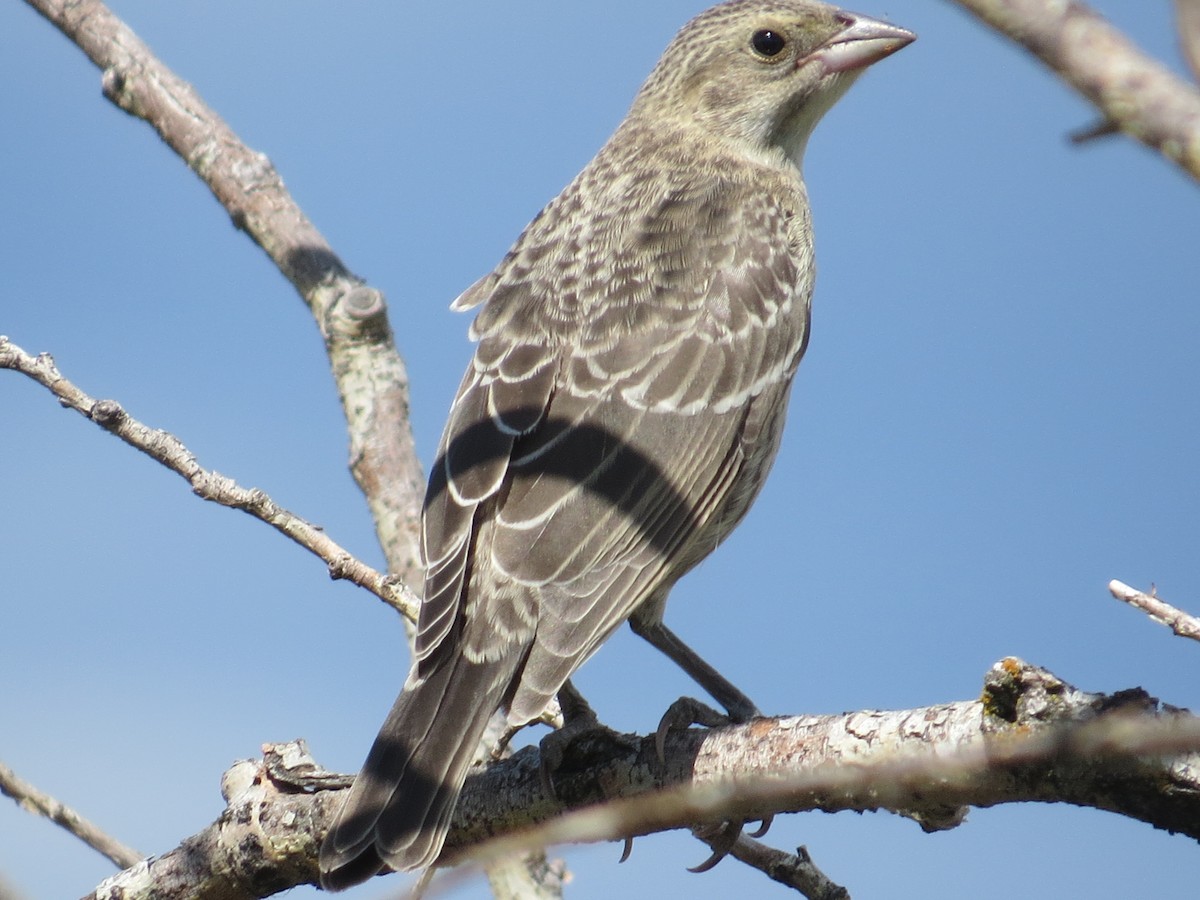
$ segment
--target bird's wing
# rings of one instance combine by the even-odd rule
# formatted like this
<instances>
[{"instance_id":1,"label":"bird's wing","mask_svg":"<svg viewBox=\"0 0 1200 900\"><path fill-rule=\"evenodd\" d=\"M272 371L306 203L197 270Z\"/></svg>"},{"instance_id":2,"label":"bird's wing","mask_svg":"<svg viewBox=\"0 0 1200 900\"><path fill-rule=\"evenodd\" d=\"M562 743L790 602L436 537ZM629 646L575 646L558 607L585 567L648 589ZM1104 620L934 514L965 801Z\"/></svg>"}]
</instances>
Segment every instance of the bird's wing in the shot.
<instances>
[{"instance_id":1,"label":"bird's wing","mask_svg":"<svg viewBox=\"0 0 1200 900\"><path fill-rule=\"evenodd\" d=\"M551 209L532 226L496 274L474 285L458 305L486 304L473 328L480 345L455 401L426 503L424 538L428 572L417 646L422 661L459 649L473 658L528 652L512 717L535 716L575 668L642 602L667 586L714 547L746 508L764 474L758 465L748 481L746 461L778 436L760 428L784 399L807 332L807 248L796 245L787 202L716 179L672 191L642 215L618 217L620 232L597 234L567 262ZM602 277L586 278L587 269L602 264Z\"/></svg>"}]
</instances>

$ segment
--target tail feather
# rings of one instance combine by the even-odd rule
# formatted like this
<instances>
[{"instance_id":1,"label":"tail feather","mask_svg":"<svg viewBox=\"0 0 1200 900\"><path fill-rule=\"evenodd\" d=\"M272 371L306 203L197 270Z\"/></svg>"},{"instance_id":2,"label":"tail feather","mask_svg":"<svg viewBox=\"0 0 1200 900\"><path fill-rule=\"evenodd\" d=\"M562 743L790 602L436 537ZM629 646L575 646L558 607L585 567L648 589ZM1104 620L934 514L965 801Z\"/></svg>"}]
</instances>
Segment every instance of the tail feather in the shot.
<instances>
[{"instance_id":1,"label":"tail feather","mask_svg":"<svg viewBox=\"0 0 1200 900\"><path fill-rule=\"evenodd\" d=\"M323 843L320 855L321 883L326 890L340 890L366 880L386 867L398 871L427 867L441 851L464 780L491 715L503 700L516 667L510 658L476 664L460 656L450 659L417 682L405 686L384 723L334 825Z\"/></svg>"}]
</instances>

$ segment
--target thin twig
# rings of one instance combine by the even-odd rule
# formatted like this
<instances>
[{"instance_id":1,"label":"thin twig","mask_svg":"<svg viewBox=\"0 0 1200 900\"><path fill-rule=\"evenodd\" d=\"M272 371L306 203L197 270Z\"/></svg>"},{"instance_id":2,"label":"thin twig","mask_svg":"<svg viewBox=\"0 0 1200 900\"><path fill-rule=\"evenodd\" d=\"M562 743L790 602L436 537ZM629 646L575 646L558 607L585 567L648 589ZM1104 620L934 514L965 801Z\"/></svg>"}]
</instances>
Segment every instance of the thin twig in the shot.
<instances>
[{"instance_id":1,"label":"thin twig","mask_svg":"<svg viewBox=\"0 0 1200 900\"><path fill-rule=\"evenodd\" d=\"M794 854L771 847L746 835L741 835L730 852L731 856L748 865L761 871L776 882L795 889L811 900L849 900L850 896L846 888L831 881L815 864L806 847L799 847Z\"/></svg>"},{"instance_id":2,"label":"thin twig","mask_svg":"<svg viewBox=\"0 0 1200 900\"><path fill-rule=\"evenodd\" d=\"M114 400L95 400L61 375L49 354L31 356L4 336L0 336L0 366L26 375L51 391L63 405L75 410L136 449L141 451L187 480L197 496L224 506L241 510L271 526L326 562L331 578L346 580L365 588L413 621L420 603L411 589L394 578L388 578L356 558L325 534L322 530L276 504L267 494L256 488L243 488L232 479L201 467L196 458L178 438L168 432L150 427L133 418Z\"/></svg>"},{"instance_id":3,"label":"thin twig","mask_svg":"<svg viewBox=\"0 0 1200 900\"><path fill-rule=\"evenodd\" d=\"M1065 2L1045 0L951 0L999 32L1026 48L1100 110L1104 120L1176 163L1195 180L1200 181L1200 92L1141 49L1080 0ZM1091 130L1104 131L1104 125Z\"/></svg>"},{"instance_id":4,"label":"thin twig","mask_svg":"<svg viewBox=\"0 0 1200 900\"><path fill-rule=\"evenodd\" d=\"M42 815L59 825L110 860L120 869L126 869L143 859L144 855L108 835L71 808L19 778L8 766L0 762L0 792L10 797L26 811Z\"/></svg>"},{"instance_id":5,"label":"thin twig","mask_svg":"<svg viewBox=\"0 0 1200 900\"><path fill-rule=\"evenodd\" d=\"M850 900L850 894L846 888L834 882L817 867L806 848L800 847L793 853L771 847L743 833L738 835L736 841L728 848L697 829L693 829L693 834L712 848L715 853L725 853L743 863L762 872L775 882L793 889L809 900Z\"/></svg>"},{"instance_id":6,"label":"thin twig","mask_svg":"<svg viewBox=\"0 0 1200 900\"><path fill-rule=\"evenodd\" d=\"M1112 580L1107 587L1115 598L1144 612L1157 622L1170 628L1178 636L1200 641L1200 619L1165 602L1153 594L1139 591L1117 580Z\"/></svg>"}]
</instances>

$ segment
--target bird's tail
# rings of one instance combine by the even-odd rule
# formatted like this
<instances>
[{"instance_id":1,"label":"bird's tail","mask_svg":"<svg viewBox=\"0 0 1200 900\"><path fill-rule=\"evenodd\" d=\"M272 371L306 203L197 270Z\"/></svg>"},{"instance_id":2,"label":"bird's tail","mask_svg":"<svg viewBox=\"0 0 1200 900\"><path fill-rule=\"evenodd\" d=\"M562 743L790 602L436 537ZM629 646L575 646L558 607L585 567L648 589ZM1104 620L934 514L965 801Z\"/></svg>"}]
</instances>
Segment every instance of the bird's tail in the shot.
<instances>
[{"instance_id":1,"label":"bird's tail","mask_svg":"<svg viewBox=\"0 0 1200 900\"><path fill-rule=\"evenodd\" d=\"M418 681L410 680L390 711L320 851L321 885L327 890L340 890L365 881L386 867L400 872L429 866L441 851L465 777L491 714L505 697L515 666L511 659L474 663L460 656L448 660Z\"/></svg>"}]
</instances>

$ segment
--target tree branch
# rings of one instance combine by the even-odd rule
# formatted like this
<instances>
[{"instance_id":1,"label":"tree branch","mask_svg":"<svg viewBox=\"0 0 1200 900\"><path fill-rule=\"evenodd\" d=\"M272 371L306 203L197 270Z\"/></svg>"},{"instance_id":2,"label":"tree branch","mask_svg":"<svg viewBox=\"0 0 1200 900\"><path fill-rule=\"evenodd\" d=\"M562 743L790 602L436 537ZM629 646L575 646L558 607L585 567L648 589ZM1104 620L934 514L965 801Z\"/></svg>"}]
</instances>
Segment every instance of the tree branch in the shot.
<instances>
[{"instance_id":1,"label":"tree branch","mask_svg":"<svg viewBox=\"0 0 1200 900\"><path fill-rule=\"evenodd\" d=\"M1170 628L1176 635L1200 641L1200 619L1172 606L1159 598L1152 592L1148 594L1137 590L1117 580L1109 582L1109 590L1115 598L1145 612L1153 620Z\"/></svg>"},{"instance_id":2,"label":"tree branch","mask_svg":"<svg viewBox=\"0 0 1200 900\"><path fill-rule=\"evenodd\" d=\"M1028 50L1102 112L1105 124L1094 132L1119 129L1177 164L1194 179L1200 182L1200 92L1157 61L1147 55L1094 11L1078 0L952 0L984 22Z\"/></svg>"},{"instance_id":3,"label":"tree branch","mask_svg":"<svg viewBox=\"0 0 1200 900\"><path fill-rule=\"evenodd\" d=\"M325 532L278 505L263 490L241 487L232 479L201 467L196 458L178 438L164 430L150 428L131 416L114 400L95 400L61 375L48 353L33 357L0 334L0 367L20 372L49 389L63 405L77 411L126 443L148 455L189 482L194 493L203 499L245 512L269 525L326 562L330 576L335 579L346 579L370 591L414 622L420 602L410 588L396 578L385 576L359 560L330 538Z\"/></svg>"},{"instance_id":4,"label":"tree branch","mask_svg":"<svg viewBox=\"0 0 1200 900\"><path fill-rule=\"evenodd\" d=\"M142 859L143 855L110 836L71 808L19 778L8 766L0 762L0 792L10 797L25 810L44 816L59 825L110 860L120 868L128 868Z\"/></svg>"},{"instance_id":5,"label":"tree branch","mask_svg":"<svg viewBox=\"0 0 1200 900\"><path fill-rule=\"evenodd\" d=\"M665 762L659 762L651 734L630 745L596 735L573 744L554 778L555 794L546 792L536 751L529 747L467 779L442 862L482 864L551 843L611 840L700 824L810 810L889 810L913 819L926 831L961 824L965 807L1027 801L1062 802L1108 810L1200 839L1200 720L1186 712L1162 706L1138 690L1106 695L1083 693L1047 672L1009 657L991 668L980 699L911 710L763 719L719 729L672 732L666 743ZM214 824L172 851L107 880L92 898L252 897L317 880L316 850L329 818L340 804L340 791L323 789L329 777L310 761L291 764L295 777L268 763L244 761L229 771L223 783L228 807Z\"/></svg>"},{"instance_id":6,"label":"tree branch","mask_svg":"<svg viewBox=\"0 0 1200 900\"><path fill-rule=\"evenodd\" d=\"M850 894L846 888L833 882L816 866L806 848L800 847L793 853L777 850L742 833L729 852L730 856L745 864L762 872L773 881L795 890L810 900L850 900Z\"/></svg>"},{"instance_id":7,"label":"tree branch","mask_svg":"<svg viewBox=\"0 0 1200 900\"><path fill-rule=\"evenodd\" d=\"M425 485L411 435L407 371L394 345L383 294L351 273L290 195L268 157L247 147L191 86L168 69L132 31L99 0L25 0L87 55L102 71L103 94L122 110L150 124L169 147L201 178L238 227L260 246L303 298L321 331L349 427L352 473L367 498L390 571L405 583L420 583L419 514Z\"/></svg>"},{"instance_id":8,"label":"tree branch","mask_svg":"<svg viewBox=\"0 0 1200 900\"><path fill-rule=\"evenodd\" d=\"M1200 0L1175 0L1177 23L1182 51L1190 66L1195 79L1200 80Z\"/></svg>"}]
</instances>

